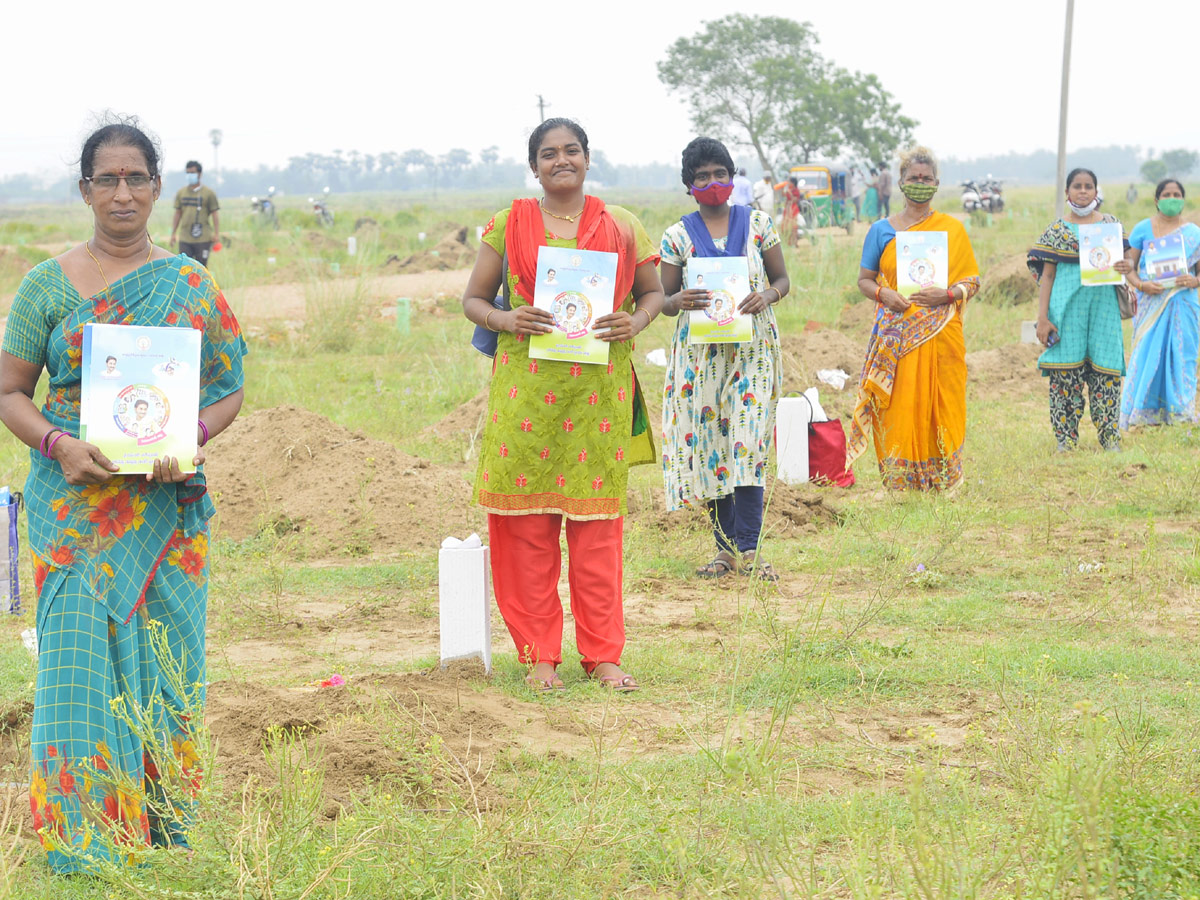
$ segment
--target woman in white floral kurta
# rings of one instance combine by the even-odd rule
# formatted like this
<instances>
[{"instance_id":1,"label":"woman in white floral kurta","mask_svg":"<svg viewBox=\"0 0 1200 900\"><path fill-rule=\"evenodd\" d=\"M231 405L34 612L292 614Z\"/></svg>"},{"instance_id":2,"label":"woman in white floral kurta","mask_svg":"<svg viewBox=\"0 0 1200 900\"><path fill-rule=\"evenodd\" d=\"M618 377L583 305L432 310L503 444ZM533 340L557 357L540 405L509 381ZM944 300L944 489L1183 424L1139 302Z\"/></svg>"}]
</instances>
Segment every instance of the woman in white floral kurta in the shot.
<instances>
[{"instance_id":1,"label":"woman in white floral kurta","mask_svg":"<svg viewBox=\"0 0 1200 900\"><path fill-rule=\"evenodd\" d=\"M772 306L788 293L789 285L780 241L769 214L726 204L734 164L726 148L718 141L698 137L684 150L682 177L699 210L667 229L662 239L662 278L667 297L663 311L678 318L665 385L662 424L665 491L668 510L704 503L713 523L718 556L696 570L702 577L723 577L742 568L763 579L777 578L768 563L756 560L761 528L763 493L777 402L782 390L782 363L778 330ZM752 292L739 303L739 312L753 313L753 338L749 343L688 344L690 311L707 307L711 294L703 289L684 289L688 260L697 256L727 256L747 257ZM745 247L725 249L731 232L737 242L745 234Z\"/></svg>"}]
</instances>

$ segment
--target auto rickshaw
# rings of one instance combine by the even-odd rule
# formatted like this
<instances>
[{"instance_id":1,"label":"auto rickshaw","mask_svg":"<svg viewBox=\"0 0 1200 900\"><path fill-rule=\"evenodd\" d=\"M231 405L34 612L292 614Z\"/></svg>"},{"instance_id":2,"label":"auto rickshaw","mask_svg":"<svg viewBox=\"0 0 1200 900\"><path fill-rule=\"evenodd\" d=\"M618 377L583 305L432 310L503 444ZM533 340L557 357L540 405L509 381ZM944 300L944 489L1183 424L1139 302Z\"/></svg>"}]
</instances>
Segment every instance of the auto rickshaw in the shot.
<instances>
[{"instance_id":1,"label":"auto rickshaw","mask_svg":"<svg viewBox=\"0 0 1200 900\"><path fill-rule=\"evenodd\" d=\"M801 197L801 212L809 228L820 227L845 227L848 233L852 232L855 215L853 205L849 202L850 172L847 166L831 163L808 163L790 167L789 178L795 178Z\"/></svg>"}]
</instances>

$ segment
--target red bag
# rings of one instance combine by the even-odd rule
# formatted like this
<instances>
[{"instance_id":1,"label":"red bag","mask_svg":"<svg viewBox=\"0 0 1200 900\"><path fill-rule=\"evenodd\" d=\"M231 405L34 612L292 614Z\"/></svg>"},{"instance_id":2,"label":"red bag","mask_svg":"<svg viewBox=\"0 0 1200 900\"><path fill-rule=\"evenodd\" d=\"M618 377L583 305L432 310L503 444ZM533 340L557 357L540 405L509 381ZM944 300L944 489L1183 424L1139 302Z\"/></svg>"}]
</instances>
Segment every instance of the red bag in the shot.
<instances>
[{"instance_id":1,"label":"red bag","mask_svg":"<svg viewBox=\"0 0 1200 900\"><path fill-rule=\"evenodd\" d=\"M810 480L818 484L850 487L855 484L854 474L846 468L846 437L840 419L833 419L825 421L809 423L808 430Z\"/></svg>"}]
</instances>

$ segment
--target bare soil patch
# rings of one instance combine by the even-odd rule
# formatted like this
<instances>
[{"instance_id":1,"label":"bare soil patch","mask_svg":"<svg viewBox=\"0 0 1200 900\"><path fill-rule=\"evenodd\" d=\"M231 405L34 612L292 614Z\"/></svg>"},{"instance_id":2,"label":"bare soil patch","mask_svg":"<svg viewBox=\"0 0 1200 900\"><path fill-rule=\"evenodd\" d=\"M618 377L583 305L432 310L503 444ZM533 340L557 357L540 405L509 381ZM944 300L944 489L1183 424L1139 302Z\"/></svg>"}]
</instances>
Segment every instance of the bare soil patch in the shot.
<instances>
[{"instance_id":1,"label":"bare soil patch","mask_svg":"<svg viewBox=\"0 0 1200 900\"><path fill-rule=\"evenodd\" d=\"M397 450L392 444L355 433L321 416L296 407L277 407L243 416L217 438L207 474L210 488L218 498L221 535L240 541L269 528L279 535L295 534L300 550L309 557L375 554L436 547L444 533L446 509L463 510L473 528L482 529L485 517L469 504L471 489L465 468L439 466Z\"/></svg>"},{"instance_id":2,"label":"bare soil patch","mask_svg":"<svg viewBox=\"0 0 1200 900\"><path fill-rule=\"evenodd\" d=\"M988 397L1012 397L1036 394L1045 391L1045 380L1038 370L1035 362L1043 349L1039 345L1018 343L998 348L967 353L968 381L976 390L985 389Z\"/></svg>"},{"instance_id":3,"label":"bare soil patch","mask_svg":"<svg viewBox=\"0 0 1200 900\"><path fill-rule=\"evenodd\" d=\"M419 273L434 270L451 270L471 267L476 255L476 250L467 243L467 226L454 226L445 233L433 247L404 258L394 255L388 258L384 265L385 270L403 273Z\"/></svg>"}]
</instances>

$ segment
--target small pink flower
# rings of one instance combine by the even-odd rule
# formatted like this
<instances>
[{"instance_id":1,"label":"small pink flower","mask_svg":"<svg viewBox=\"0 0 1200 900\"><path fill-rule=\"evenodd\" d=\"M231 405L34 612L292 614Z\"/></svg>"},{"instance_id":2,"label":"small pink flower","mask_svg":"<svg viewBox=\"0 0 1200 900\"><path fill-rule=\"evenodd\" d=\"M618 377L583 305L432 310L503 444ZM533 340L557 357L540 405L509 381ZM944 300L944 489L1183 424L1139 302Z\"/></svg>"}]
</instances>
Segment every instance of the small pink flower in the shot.
<instances>
[{"instance_id":1,"label":"small pink flower","mask_svg":"<svg viewBox=\"0 0 1200 900\"><path fill-rule=\"evenodd\" d=\"M626 398L626 388L618 388L618 401L624 402Z\"/></svg>"},{"instance_id":2,"label":"small pink flower","mask_svg":"<svg viewBox=\"0 0 1200 900\"><path fill-rule=\"evenodd\" d=\"M527 416L522 422L520 426L521 431L528 433L528 432L532 431L532 422Z\"/></svg>"},{"instance_id":3,"label":"small pink flower","mask_svg":"<svg viewBox=\"0 0 1200 900\"><path fill-rule=\"evenodd\" d=\"M598 392L593 391L589 397L587 401L589 405L596 405L598 402Z\"/></svg>"},{"instance_id":4,"label":"small pink flower","mask_svg":"<svg viewBox=\"0 0 1200 900\"><path fill-rule=\"evenodd\" d=\"M601 433L608 433L611 429L611 423L606 416L599 425L598 428Z\"/></svg>"},{"instance_id":5,"label":"small pink flower","mask_svg":"<svg viewBox=\"0 0 1200 900\"><path fill-rule=\"evenodd\" d=\"M565 419L562 426L564 431L570 432L574 430L574 425L571 419L569 417Z\"/></svg>"},{"instance_id":6,"label":"small pink flower","mask_svg":"<svg viewBox=\"0 0 1200 900\"><path fill-rule=\"evenodd\" d=\"M506 443L502 442L499 449L499 455L502 457L508 457L509 453Z\"/></svg>"},{"instance_id":7,"label":"small pink flower","mask_svg":"<svg viewBox=\"0 0 1200 900\"><path fill-rule=\"evenodd\" d=\"M508 393L510 399L516 399L518 392L518 387L514 385L510 388L509 395Z\"/></svg>"},{"instance_id":8,"label":"small pink flower","mask_svg":"<svg viewBox=\"0 0 1200 900\"><path fill-rule=\"evenodd\" d=\"M578 378L582 373L582 367L578 364L573 364L569 371L571 376Z\"/></svg>"},{"instance_id":9,"label":"small pink flower","mask_svg":"<svg viewBox=\"0 0 1200 900\"><path fill-rule=\"evenodd\" d=\"M618 461L623 461L625 458L625 452L623 448L619 447L615 454L615 459Z\"/></svg>"},{"instance_id":10,"label":"small pink flower","mask_svg":"<svg viewBox=\"0 0 1200 900\"><path fill-rule=\"evenodd\" d=\"M527 477L523 474L518 474L515 480L516 487L524 488L527 484Z\"/></svg>"},{"instance_id":11,"label":"small pink flower","mask_svg":"<svg viewBox=\"0 0 1200 900\"><path fill-rule=\"evenodd\" d=\"M579 462L585 462L587 458L587 453L586 449L582 449L579 454L578 457Z\"/></svg>"},{"instance_id":12,"label":"small pink flower","mask_svg":"<svg viewBox=\"0 0 1200 900\"><path fill-rule=\"evenodd\" d=\"M560 474L556 477L556 483L560 488L565 486L566 481L564 475Z\"/></svg>"},{"instance_id":13,"label":"small pink flower","mask_svg":"<svg viewBox=\"0 0 1200 900\"><path fill-rule=\"evenodd\" d=\"M538 364L536 360L531 360L529 364L529 369L530 373L534 374L538 374Z\"/></svg>"},{"instance_id":14,"label":"small pink flower","mask_svg":"<svg viewBox=\"0 0 1200 900\"><path fill-rule=\"evenodd\" d=\"M598 476L592 481L592 486L593 490L597 491L601 489L603 485L603 479Z\"/></svg>"},{"instance_id":15,"label":"small pink flower","mask_svg":"<svg viewBox=\"0 0 1200 900\"><path fill-rule=\"evenodd\" d=\"M557 402L557 398L553 391L550 391L545 394L544 398L544 402L548 405L552 405Z\"/></svg>"},{"instance_id":16,"label":"small pink flower","mask_svg":"<svg viewBox=\"0 0 1200 900\"><path fill-rule=\"evenodd\" d=\"M540 458L544 460L548 459L550 452L548 446L544 447L540 453Z\"/></svg>"}]
</instances>

